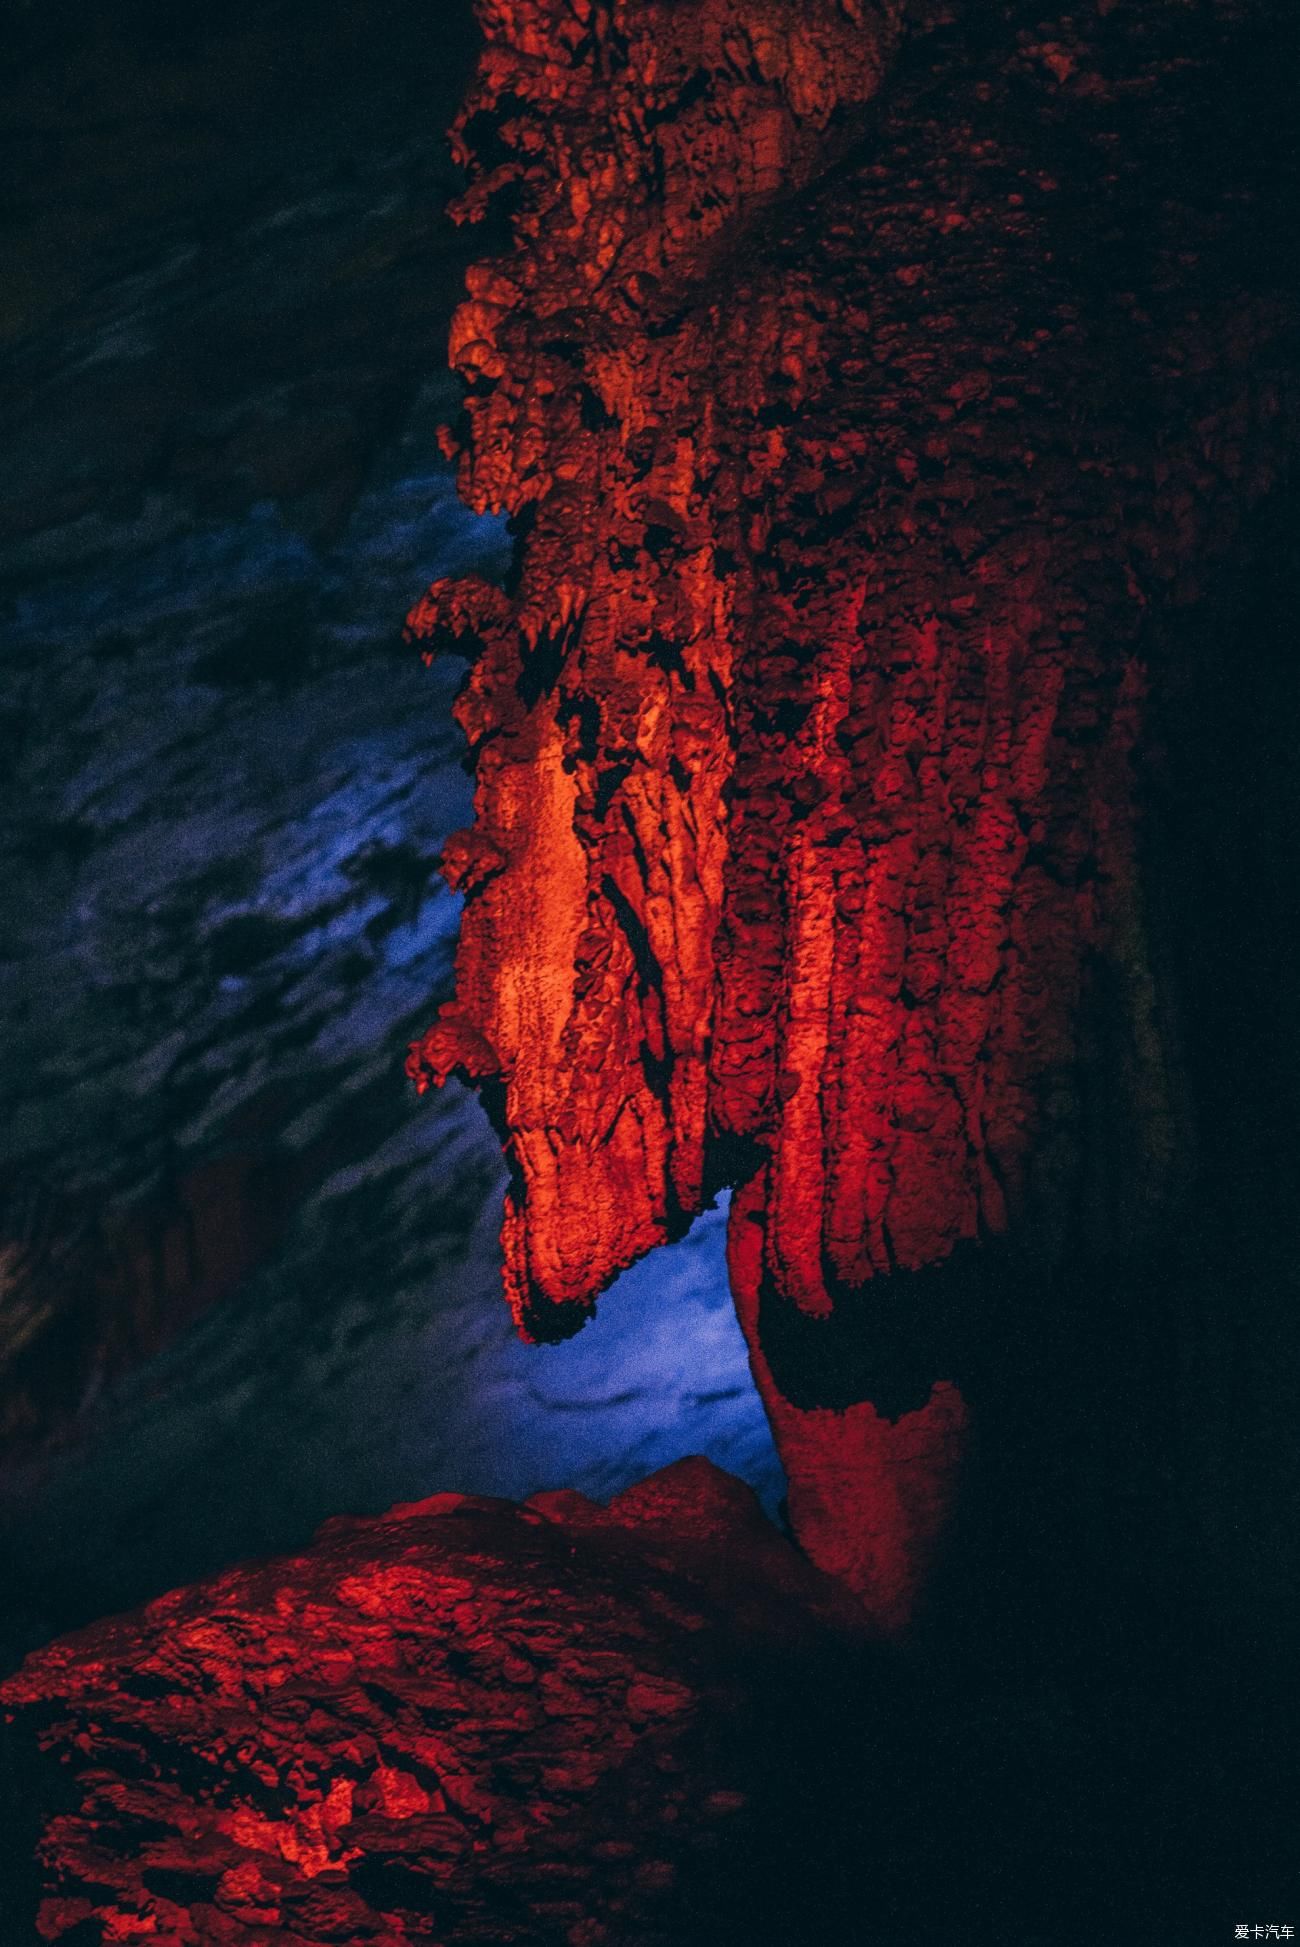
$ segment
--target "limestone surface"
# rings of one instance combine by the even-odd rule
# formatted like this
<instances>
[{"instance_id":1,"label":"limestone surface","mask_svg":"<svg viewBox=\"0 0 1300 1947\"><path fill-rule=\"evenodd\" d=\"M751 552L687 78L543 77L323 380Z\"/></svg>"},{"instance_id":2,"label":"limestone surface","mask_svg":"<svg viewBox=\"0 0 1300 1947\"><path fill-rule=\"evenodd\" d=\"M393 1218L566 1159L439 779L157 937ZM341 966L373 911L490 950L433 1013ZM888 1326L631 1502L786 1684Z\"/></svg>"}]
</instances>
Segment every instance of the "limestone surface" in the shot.
<instances>
[{"instance_id":1,"label":"limestone surface","mask_svg":"<svg viewBox=\"0 0 1300 1947\"><path fill-rule=\"evenodd\" d=\"M622 1266L679 1230L720 1181L732 1184L732 1283L788 1473L796 1532L886 1615L905 1615L950 1497L965 1421L954 1332L980 1329L972 1256L1002 1236L1052 1262L1111 1222L1122 1242L1162 1220L1186 1158L1169 1042L1153 982L1136 815L1153 626L1205 592L1237 526L1284 464L1288 310L1266 241L1258 159L1214 109L1222 75L1249 58L1261 10L1145 1L1044 15L1041 4L924 9L891 72L900 9L719 0L699 7L495 0L479 9L488 43L457 134L471 177L460 215L508 217L510 247L471 269L450 352L468 387L465 420L447 438L470 506L511 515L517 557L511 586L440 582L410 616L412 636L476 655L457 713L476 758L475 824L444 855L466 902L454 996L410 1055L418 1086L456 1072L480 1083L513 1169L503 1232L507 1296L526 1335L563 1337ZM1089 1087L1134 1134L1118 1213L1080 1215Z\"/></svg>"}]
</instances>

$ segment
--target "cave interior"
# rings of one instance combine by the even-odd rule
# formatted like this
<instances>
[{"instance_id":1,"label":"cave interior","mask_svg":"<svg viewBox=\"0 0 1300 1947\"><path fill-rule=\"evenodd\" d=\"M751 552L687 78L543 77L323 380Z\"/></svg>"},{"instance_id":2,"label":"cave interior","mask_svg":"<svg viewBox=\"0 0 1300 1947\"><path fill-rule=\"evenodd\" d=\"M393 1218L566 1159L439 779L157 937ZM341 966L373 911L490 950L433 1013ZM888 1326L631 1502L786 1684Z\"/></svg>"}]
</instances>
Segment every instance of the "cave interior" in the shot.
<instances>
[{"instance_id":1,"label":"cave interior","mask_svg":"<svg viewBox=\"0 0 1300 1947\"><path fill-rule=\"evenodd\" d=\"M1295 1937L1300 1348L1290 1215L1300 1206L1297 875L1295 22L1284 0L280 0L205 13L163 0L2 0L5 269L0 274L0 783L7 913L0 931L0 1944L713 1947L713 1943L1206 1941Z\"/></svg>"}]
</instances>

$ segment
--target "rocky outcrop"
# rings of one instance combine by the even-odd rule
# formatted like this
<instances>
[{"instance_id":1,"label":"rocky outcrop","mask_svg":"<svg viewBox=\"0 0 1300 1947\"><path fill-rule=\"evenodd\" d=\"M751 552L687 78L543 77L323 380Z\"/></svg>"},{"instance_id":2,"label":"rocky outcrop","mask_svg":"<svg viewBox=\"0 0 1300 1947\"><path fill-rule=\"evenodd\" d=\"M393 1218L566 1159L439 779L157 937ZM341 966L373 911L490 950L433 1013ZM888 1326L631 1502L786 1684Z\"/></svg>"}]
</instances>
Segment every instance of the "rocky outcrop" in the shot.
<instances>
[{"instance_id":1,"label":"rocky outcrop","mask_svg":"<svg viewBox=\"0 0 1300 1947\"><path fill-rule=\"evenodd\" d=\"M154 1939L189 1944L458 1942L645 1943L730 1939L749 1907L736 1875L755 1837L765 1736L779 1720L780 1660L835 1659L855 1638L835 1590L778 1538L743 1485L696 1459L655 1474L605 1509L572 1492L541 1496L525 1506L445 1494L374 1520L335 1521L297 1558L233 1571L48 1647L2 1688L6 1775L20 1783L21 1807L6 1806L6 1861L24 1864L16 1821L40 1822L39 1911L33 1937L45 1941ZM23 1888L9 1888L8 1914L21 1913Z\"/></svg>"},{"instance_id":2,"label":"rocky outcrop","mask_svg":"<svg viewBox=\"0 0 1300 1947\"><path fill-rule=\"evenodd\" d=\"M413 613L412 633L479 634L486 646L458 712L478 759L479 817L473 833L446 854L450 879L473 902L463 938L457 999L419 1052L417 1072L501 1073L519 1183L504 1225L508 1284L521 1324L546 1335L545 1306L579 1304L699 1207L704 1184L715 941L726 857L723 794L730 780L736 569L715 558L726 524L702 487L718 492L736 431L748 428L754 369L779 352L785 323L779 303L736 305L740 342L728 354L720 312L678 315L757 205L813 172L835 114L873 94L900 9L843 10L827 1L797 16L784 5L632 8L489 5L480 14L490 42L459 125L461 149L476 175L458 213L471 221L504 195L521 204L514 253L474 269L452 332L452 361L470 381L473 434L459 484L474 507L508 508L528 528L523 583L514 602L481 585L452 584Z\"/></svg>"},{"instance_id":3,"label":"rocky outcrop","mask_svg":"<svg viewBox=\"0 0 1300 1947\"><path fill-rule=\"evenodd\" d=\"M966 1409L957 1390L963 1335L979 1331L980 1248L1006 1235L1050 1265L1100 1225L1122 1236L1157 1227L1179 1183L1181 1133L1136 861L1136 770L1152 617L1203 592L1214 556L1280 465L1279 324L1248 155L1213 111L1217 78L1250 47L1250 9L1137 1L1043 18L1038 6L930 10L881 93L899 9L718 0L700 8L493 0L479 11L489 41L457 134L471 177L460 215L509 214L511 247L473 270L451 353L468 386L465 423L450 439L469 504L514 516L514 585L437 584L409 618L413 637L476 655L457 711L477 763L476 825L447 848L444 870L467 897L455 997L410 1055L417 1087L457 1072L481 1082L513 1166L504 1229L507 1292L522 1330L543 1339L576 1329L604 1283L733 1183L732 1280L789 1475L795 1531L888 1621L906 1617L951 1496ZM1104 1218L1085 1210L1084 1073L1092 1066L1131 1132L1131 1165Z\"/></svg>"}]
</instances>

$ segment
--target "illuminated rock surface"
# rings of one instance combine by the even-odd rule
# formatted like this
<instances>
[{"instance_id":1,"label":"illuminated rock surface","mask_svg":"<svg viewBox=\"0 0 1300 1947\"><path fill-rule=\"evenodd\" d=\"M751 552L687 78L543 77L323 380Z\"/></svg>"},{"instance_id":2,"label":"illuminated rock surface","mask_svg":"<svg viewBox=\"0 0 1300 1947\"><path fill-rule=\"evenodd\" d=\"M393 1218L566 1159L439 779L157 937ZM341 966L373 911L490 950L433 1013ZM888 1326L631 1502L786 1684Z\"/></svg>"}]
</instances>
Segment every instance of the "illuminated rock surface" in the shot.
<instances>
[{"instance_id":1,"label":"illuminated rock surface","mask_svg":"<svg viewBox=\"0 0 1300 1947\"><path fill-rule=\"evenodd\" d=\"M525 222L521 254L478 274L455 341L471 380L468 494L517 508L518 580L428 462L448 270L427 154L443 109L411 96L336 169L320 47L282 91L291 168L178 240L156 233L9 362L5 694L17 951L4 950L5 1141L51 1194L4 1207L44 1268L2 1320L65 1349L51 1394L10 1364L1 1654L255 1552L294 1557L226 1574L39 1654L16 1685L0 1771L0 1940L33 1947L36 1903L69 1947L193 1926L200 1941L393 1937L577 1942L623 1901L615 1939L708 1942L1196 1939L1292 1901L1294 1420L1295 1048L1295 653L1285 504L1234 542L1279 453L1273 299L1291 268L1273 134L1294 70L1267 9L1140 4L941 15L898 54L880 10L703 5L589 13L494 6L489 102L464 127ZM401 1042L445 988L456 897L427 883L437 853L469 904L459 996L416 1067L471 1071L519 1144L508 1239L513 1297L537 1337L581 1323L597 1284L729 1181L732 1276L809 1548L896 1626L915 1604L972 1420L954 1537L905 1651L851 1650L797 1596L817 1584L726 1487L669 1499L658 1536L554 1498L543 1521L483 1505L309 1531L321 1516L458 1486L522 1497L542 1479L604 1493L696 1442L779 1493L720 1275L720 1212L643 1261L564 1345L509 1346L491 1242L501 1158L463 1088L421 1113L401 1090ZM382 652L416 574L444 579L412 630L479 655L462 713L480 755L477 832L437 687ZM76 1274L86 1209L130 1273L100 1309ZM536 36L554 19L596 32L559 68ZM1130 799L1155 808L1137 897ZM74 284L85 239L41 222ZM385 1665L364 1692L333 1649Z\"/></svg>"},{"instance_id":2,"label":"illuminated rock surface","mask_svg":"<svg viewBox=\"0 0 1300 1947\"><path fill-rule=\"evenodd\" d=\"M829 1682L854 1640L839 1595L774 1534L747 1488L700 1461L686 1461L622 1495L607 1511L567 1491L525 1507L445 1495L376 1520L333 1522L302 1556L233 1572L51 1646L0 1691L12 1722L5 1764L36 1776L35 1743L67 1767L58 1814L40 1841L45 1897L36 1931L44 1941L159 1939L173 1943L477 1942L660 1943L764 1937L801 1902L811 1861L790 1851L800 1813L776 1839L764 1739L782 1734L782 1685L828 1658L818 1682ZM786 1886L757 1847L765 1829L794 1878Z\"/></svg>"},{"instance_id":3,"label":"illuminated rock surface","mask_svg":"<svg viewBox=\"0 0 1300 1947\"><path fill-rule=\"evenodd\" d=\"M1172 1939L1194 1938L1201 1915L1280 1896L1291 1855L1257 1816L1239 1835L1229 1820L1239 1777L1220 1774L1212 1695L1170 1711L1167 1658L1130 1691L1070 1669L1074 1698L1054 1682L1027 1684L1023 1656L1001 1676L946 1650L918 1659L867 1641L856 1605L779 1538L742 1483L691 1459L633 1486L606 1510L567 1491L526 1504L442 1495L374 1519L333 1521L297 1555L229 1571L40 1649L0 1690L0 1938L7 1947L149 1939L177 1947L336 1947L421 1940L495 1947L780 1947L824 1941L950 1937L984 1946L1012 1935L1085 1947L1119 1936L1136 1912ZM1103 1619L1094 1604L1083 1640L1092 1643Z\"/></svg>"},{"instance_id":4,"label":"illuminated rock surface","mask_svg":"<svg viewBox=\"0 0 1300 1947\"><path fill-rule=\"evenodd\" d=\"M1185 1156L1135 854L1135 763L1156 616L1197 600L1242 517L1282 465L1283 308L1265 252L1250 248L1259 184L1212 103L1222 65L1251 43L1240 9L1128 4L1045 20L1036 6L933 10L868 112L895 37L891 9L746 5L603 7L497 0L480 10L489 42L458 131L472 173L462 217L508 204L515 247L475 268L452 330L452 360L469 384L458 478L471 507L510 512L518 535L512 595L468 580L436 584L409 620L414 637L476 656L456 712L478 760L474 829L446 848L444 871L466 896L455 995L411 1055L420 1084L455 1072L485 1083L512 1162L503 1238L507 1294L523 1331L542 1340L572 1332L611 1275L680 1228L720 1179L743 1187L731 1206L733 1285L788 1475L796 1532L885 1618L905 1620L952 1494L967 1412L954 1382L981 1324L980 1249L1005 1234L1049 1270L1078 1248L1088 1072L1129 1129L1131 1169L1107 1222L1130 1244L1154 1232L1183 1183Z\"/></svg>"}]
</instances>

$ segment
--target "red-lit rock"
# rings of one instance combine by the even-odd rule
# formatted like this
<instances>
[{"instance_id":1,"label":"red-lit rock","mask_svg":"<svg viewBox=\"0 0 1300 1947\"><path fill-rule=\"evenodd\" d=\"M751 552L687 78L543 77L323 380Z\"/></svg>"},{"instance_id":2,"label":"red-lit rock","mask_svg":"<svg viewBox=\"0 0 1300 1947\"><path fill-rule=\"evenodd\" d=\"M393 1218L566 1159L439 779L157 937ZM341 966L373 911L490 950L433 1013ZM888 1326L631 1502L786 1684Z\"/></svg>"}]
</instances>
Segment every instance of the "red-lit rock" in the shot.
<instances>
[{"instance_id":1,"label":"red-lit rock","mask_svg":"<svg viewBox=\"0 0 1300 1947\"><path fill-rule=\"evenodd\" d=\"M486 1048L495 1051L520 1182L505 1223L508 1288L522 1326L548 1334L564 1323L539 1318L539 1304L589 1305L592 1293L701 1206L715 938L726 854L721 794L730 776L734 577L715 561L721 526L701 487L722 465L699 389L709 383L718 319L705 313L682 332L672 314L765 198L807 177L822 155L831 117L871 97L896 35L900 6L744 4L609 9L526 2L480 9L489 41L458 137L468 162L488 139L505 159L477 170L460 212L472 220L503 189L523 197L518 250L502 263L477 266L452 332L452 361L472 383L473 447L462 468L461 490L476 508L536 509L525 586L513 605L480 584L438 587L409 619L415 637L470 637L481 652L458 714L478 758L478 833L502 867L472 887L455 1001L412 1062L418 1080L459 1066L480 1077ZM719 438L747 424L754 359L739 358L719 399ZM768 343L786 322L775 305L756 324Z\"/></svg>"},{"instance_id":2,"label":"red-lit rock","mask_svg":"<svg viewBox=\"0 0 1300 1947\"><path fill-rule=\"evenodd\" d=\"M1132 1202L1150 1216L1167 1196L1178 1144L1135 861L1135 750L1145 698L1144 634L1159 607L1196 597L1209 559L1280 464L1275 306L1235 237L1249 195L1204 140L1201 107L1240 10L1174 10L1154 0L1041 21L1039 7L1001 6L968 37L941 8L875 103L899 10L721 0L692 8L496 0L480 9L489 42L457 135L471 174L467 219L509 195L515 247L472 273L451 350L470 386L459 482L472 506L508 509L521 522L516 593L437 586L410 619L419 640L473 638L477 657L458 709L477 762L477 864L450 863L467 896L455 1000L410 1057L415 1081L491 1074L514 1176L504 1224L507 1292L522 1330L540 1338L571 1331L615 1272L679 1228L723 1180L749 1186L733 1210L740 1309L789 1472L796 1532L894 1623L906 1617L951 1489L965 1411L941 1355L913 1399L801 1397L771 1371L759 1315L764 1304L825 1320L872 1283L897 1285L1003 1233L1059 1254L1075 1221L1088 1012L1103 987L1117 1027L1110 1056L1140 1124Z\"/></svg>"},{"instance_id":3,"label":"red-lit rock","mask_svg":"<svg viewBox=\"0 0 1300 1947\"><path fill-rule=\"evenodd\" d=\"M32 1777L30 1813L41 1823L38 1939L222 1944L460 1942L668 1943L710 1935L708 1900L736 1901L732 1878L752 1833L751 1800L774 1700L757 1673L795 1651L824 1656L854 1642L841 1596L769 1528L749 1490L700 1459L679 1463L602 1508L575 1494L544 1495L528 1507L445 1494L374 1520L333 1521L300 1557L234 1570L49 1646L0 1689L8 1725L4 1763Z\"/></svg>"}]
</instances>

